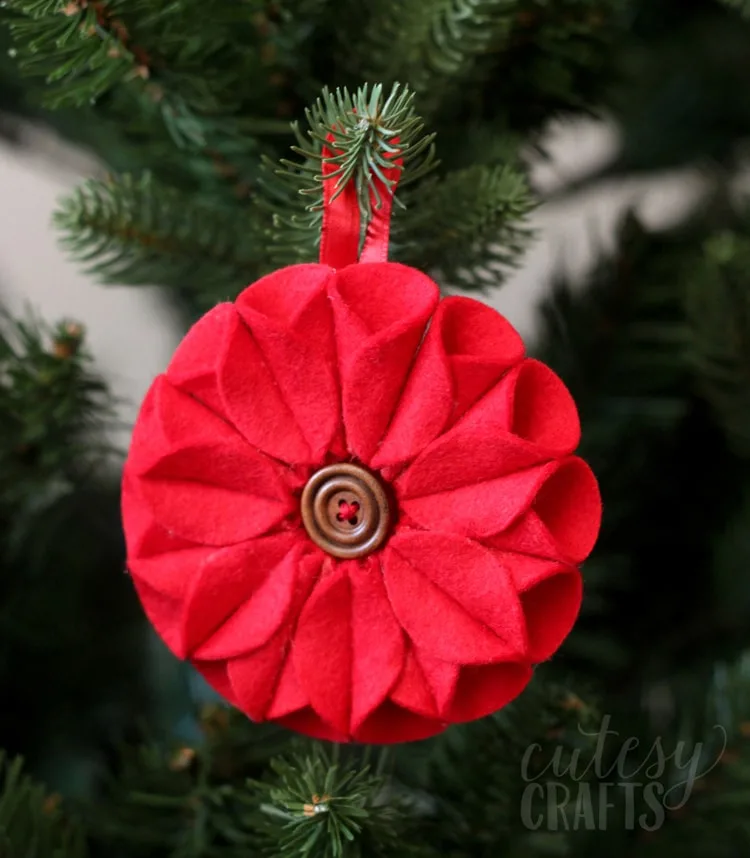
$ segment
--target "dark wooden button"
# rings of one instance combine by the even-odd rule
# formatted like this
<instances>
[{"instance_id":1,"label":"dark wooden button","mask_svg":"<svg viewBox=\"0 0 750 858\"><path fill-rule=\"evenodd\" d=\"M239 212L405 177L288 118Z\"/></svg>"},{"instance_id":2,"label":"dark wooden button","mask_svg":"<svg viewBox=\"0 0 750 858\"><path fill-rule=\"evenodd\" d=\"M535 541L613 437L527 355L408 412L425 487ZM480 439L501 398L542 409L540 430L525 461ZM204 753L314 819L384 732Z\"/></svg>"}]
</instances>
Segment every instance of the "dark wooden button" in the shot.
<instances>
[{"instance_id":1,"label":"dark wooden button","mask_svg":"<svg viewBox=\"0 0 750 858\"><path fill-rule=\"evenodd\" d=\"M362 467L349 463L340 463L323 468L313 474L303 490L301 502L301 512L303 523L311 539L325 551L333 556L341 558L357 558L365 556L381 547L387 535L390 515L387 496L381 484L375 476Z\"/></svg>"}]
</instances>

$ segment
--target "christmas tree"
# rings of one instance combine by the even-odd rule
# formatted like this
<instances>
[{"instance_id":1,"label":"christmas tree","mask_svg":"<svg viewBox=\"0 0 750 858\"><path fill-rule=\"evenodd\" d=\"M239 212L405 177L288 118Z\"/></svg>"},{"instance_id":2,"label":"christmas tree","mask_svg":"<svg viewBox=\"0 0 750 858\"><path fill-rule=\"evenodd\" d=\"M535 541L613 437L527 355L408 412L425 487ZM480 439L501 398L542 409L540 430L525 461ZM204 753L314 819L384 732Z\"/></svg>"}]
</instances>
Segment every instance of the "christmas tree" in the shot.
<instances>
[{"instance_id":1,"label":"christmas tree","mask_svg":"<svg viewBox=\"0 0 750 858\"><path fill-rule=\"evenodd\" d=\"M734 0L178 0L5 0L0 11L2 110L48 124L107 163L109 175L87 181L61 203L54 222L72 258L101 283L164 286L187 326L279 267L319 260L325 163L333 163L352 188L364 222L373 219L372 188L397 149L404 162L393 212L389 258L429 273L444 289L489 301L536 240L528 219L543 197L530 179L527 158L553 119L606 115L621 135L612 160L556 193L571 196L602 183L684 166L700 166L706 185L699 203L669 230L651 230L632 214L623 219L616 246L581 281L561 273L540 310L540 335L528 348L564 379L581 412L583 454L599 480L605 515L596 549L583 565L584 599L579 619L560 651L537 667L525 691L496 713L421 741L386 746L310 739L278 725L254 723L218 697L192 668L167 654L145 619L126 568L120 509L122 453L106 442L117 406L88 354L84 329L72 319L48 329L33 316L0 320L0 857L235 858L242 856L427 856L745 855L750 839L745 807L750 786L750 471L750 290L750 211L741 189L750 119L743 94L750 46L750 3Z\"/></svg>"}]
</instances>

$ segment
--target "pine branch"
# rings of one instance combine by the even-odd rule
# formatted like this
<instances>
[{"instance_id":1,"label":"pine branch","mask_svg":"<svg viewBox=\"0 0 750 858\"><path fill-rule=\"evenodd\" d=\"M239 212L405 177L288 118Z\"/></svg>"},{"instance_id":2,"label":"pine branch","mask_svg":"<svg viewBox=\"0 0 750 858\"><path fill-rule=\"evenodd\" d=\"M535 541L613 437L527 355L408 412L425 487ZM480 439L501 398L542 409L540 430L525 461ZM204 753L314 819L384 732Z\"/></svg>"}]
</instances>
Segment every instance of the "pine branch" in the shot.
<instances>
[{"instance_id":1,"label":"pine branch","mask_svg":"<svg viewBox=\"0 0 750 858\"><path fill-rule=\"evenodd\" d=\"M365 760L340 748L314 744L307 751L271 761L272 776L267 780L253 784L266 821L263 827L267 842L262 854L275 858L280 855L304 858L363 858L367 856L418 856L426 854L422 839L410 843L409 837L413 814L407 803L391 790L387 779L371 771L366 762L370 750L365 751Z\"/></svg>"},{"instance_id":2,"label":"pine branch","mask_svg":"<svg viewBox=\"0 0 750 858\"><path fill-rule=\"evenodd\" d=\"M243 858L257 854L263 841L263 816L254 793L247 785L247 778L265 775L269 757L282 751L290 740L290 734L272 726L252 724L242 715L223 706L208 705L198 714L199 739L190 746L168 748L151 743L125 750L121 764L106 784L101 800L87 806L85 818L94 846L105 855L116 849L128 854L169 858Z\"/></svg>"},{"instance_id":3,"label":"pine branch","mask_svg":"<svg viewBox=\"0 0 750 858\"><path fill-rule=\"evenodd\" d=\"M464 289L487 288L501 284L508 271L516 266L533 236L526 222L536 203L531 195L525 176L509 164L490 167L478 166L456 171L419 187L411 197L407 197L408 214L397 212L393 231L394 257L405 263L436 270L445 282Z\"/></svg>"},{"instance_id":4,"label":"pine branch","mask_svg":"<svg viewBox=\"0 0 750 858\"><path fill-rule=\"evenodd\" d=\"M24 516L18 513L28 504L38 508L50 492L55 494L76 477L100 465L103 457L111 452L97 437L112 418L112 403L103 382L91 372L89 355L83 346L83 329L75 322L63 321L51 330L34 318L15 320L3 313L0 317L0 414L0 471L3 475L0 491L0 503L21 522Z\"/></svg>"},{"instance_id":5,"label":"pine branch","mask_svg":"<svg viewBox=\"0 0 750 858\"><path fill-rule=\"evenodd\" d=\"M46 794L44 788L34 782L22 772L22 759L8 760L0 751L0 855L9 858L83 858L86 854L85 841L80 828L62 814L60 796Z\"/></svg>"},{"instance_id":6,"label":"pine branch","mask_svg":"<svg viewBox=\"0 0 750 858\"><path fill-rule=\"evenodd\" d=\"M370 5L370 25L364 29L353 60L361 65L359 72L364 79L377 79L389 82L406 81L418 95L420 108L425 115L430 115L459 93L461 85L476 79L480 58L500 49L508 41L519 0L383 0Z\"/></svg>"},{"instance_id":7,"label":"pine branch","mask_svg":"<svg viewBox=\"0 0 750 858\"><path fill-rule=\"evenodd\" d=\"M750 262L750 237L736 232L716 234L706 242L701 262L692 270L687 295L687 312L692 333L691 358L701 393L710 404L734 451L745 459L750 455L750 287L748 273Z\"/></svg>"},{"instance_id":8,"label":"pine branch","mask_svg":"<svg viewBox=\"0 0 750 858\"><path fill-rule=\"evenodd\" d=\"M21 67L29 74L43 76L47 84L45 99L48 106L82 105L98 99L115 86L135 82L147 92L180 101L199 113L229 113L242 102L240 81L246 81L245 74L258 70L257 52L244 51L244 58L239 53L238 44L258 35L252 21L252 12L264 9L261 0L240 6L216 0L183 0L179 3L156 4L141 0L8 0L8 8L18 16L10 25L16 39Z\"/></svg>"},{"instance_id":9,"label":"pine branch","mask_svg":"<svg viewBox=\"0 0 750 858\"><path fill-rule=\"evenodd\" d=\"M264 252L261 229L256 215L250 210L243 216L233 208L160 186L147 174L137 179L130 176L112 177L104 181L90 180L65 199L55 218L57 226L63 231L63 241L74 257L85 264L86 270L108 283L151 284L171 285L191 297L196 305L205 309L233 296L257 275Z\"/></svg>"}]
</instances>

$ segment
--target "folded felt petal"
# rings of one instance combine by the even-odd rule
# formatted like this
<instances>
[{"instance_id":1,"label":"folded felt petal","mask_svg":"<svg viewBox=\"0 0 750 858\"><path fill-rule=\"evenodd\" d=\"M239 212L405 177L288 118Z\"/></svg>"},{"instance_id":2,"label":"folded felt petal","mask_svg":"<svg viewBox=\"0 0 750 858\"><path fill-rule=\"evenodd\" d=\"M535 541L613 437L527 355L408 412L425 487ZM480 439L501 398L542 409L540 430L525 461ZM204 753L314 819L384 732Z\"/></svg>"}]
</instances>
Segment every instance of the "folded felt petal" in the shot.
<instances>
[{"instance_id":1,"label":"folded felt petal","mask_svg":"<svg viewBox=\"0 0 750 858\"><path fill-rule=\"evenodd\" d=\"M222 304L200 320L182 344L167 371L167 376L183 390L197 397L202 394L208 404L215 408L220 405L220 413L257 449L284 462L293 463L314 461L310 448L293 414L258 342L235 305ZM264 326L258 322L257 327L262 334Z\"/></svg>"},{"instance_id":2,"label":"folded felt petal","mask_svg":"<svg viewBox=\"0 0 750 858\"><path fill-rule=\"evenodd\" d=\"M285 660L289 657L290 634L288 629L282 626L264 645L245 655L236 657L227 661L227 675L239 708L254 721L263 721L274 697Z\"/></svg>"},{"instance_id":3,"label":"folded felt petal","mask_svg":"<svg viewBox=\"0 0 750 858\"><path fill-rule=\"evenodd\" d=\"M403 657L402 633L389 605L377 559L371 558L361 563L351 562L329 564L302 611L294 640L294 659L296 672L314 708L322 719L339 731L351 733L383 702L401 672Z\"/></svg>"},{"instance_id":4,"label":"folded felt petal","mask_svg":"<svg viewBox=\"0 0 750 858\"><path fill-rule=\"evenodd\" d=\"M296 673L315 710L324 721L343 733L349 733L352 694L351 679L353 662L352 641L352 602L349 578L344 568L337 564L326 564L323 575L302 610L295 633L292 653Z\"/></svg>"},{"instance_id":5,"label":"folded felt petal","mask_svg":"<svg viewBox=\"0 0 750 858\"><path fill-rule=\"evenodd\" d=\"M282 396L310 450L310 462L320 462L327 450L337 445L334 439L340 428L340 397L337 374L332 312L328 298L328 286L335 272L326 266L306 264L286 267L261 279L241 293L236 302L236 307L259 347Z\"/></svg>"},{"instance_id":6,"label":"folded felt petal","mask_svg":"<svg viewBox=\"0 0 750 858\"><path fill-rule=\"evenodd\" d=\"M183 659L187 657L187 651L183 640L181 620L183 613L183 606L180 600L151 587L147 582L134 574L132 580L137 594L142 604L145 614L169 650L177 657Z\"/></svg>"},{"instance_id":7,"label":"folded felt petal","mask_svg":"<svg viewBox=\"0 0 750 858\"><path fill-rule=\"evenodd\" d=\"M391 744L417 741L431 737L445 730L448 725L444 720L427 718L402 707L390 700L386 700L353 732L353 739L359 742L370 744Z\"/></svg>"},{"instance_id":8,"label":"folded felt petal","mask_svg":"<svg viewBox=\"0 0 750 858\"><path fill-rule=\"evenodd\" d=\"M404 659L404 639L400 626L393 613L383 582L383 576L378 557L374 556L364 562L348 564L351 595L352 636L351 641L353 657L351 684L352 692L351 731L356 732L364 721L384 700L397 681L401 673Z\"/></svg>"},{"instance_id":9,"label":"folded felt petal","mask_svg":"<svg viewBox=\"0 0 750 858\"><path fill-rule=\"evenodd\" d=\"M199 546L174 534L169 533L155 521L148 505L139 493L139 478L131 474L127 462L122 476L121 511L126 542L128 563L154 558L184 549L193 549ZM154 579L151 583L158 586L157 581L163 577L171 591L175 587L171 581L172 575L167 571L163 576L157 563L154 568ZM180 592L184 592L188 582L181 577Z\"/></svg>"},{"instance_id":10,"label":"folded felt petal","mask_svg":"<svg viewBox=\"0 0 750 858\"><path fill-rule=\"evenodd\" d=\"M265 533L295 509L286 474L282 466L256 451L229 425L187 394L178 390L161 375L156 381L147 395L136 423L128 461L128 472L137 479L138 491L150 508L156 520L168 531L193 542L217 546L241 541Z\"/></svg>"},{"instance_id":11,"label":"folded felt petal","mask_svg":"<svg viewBox=\"0 0 750 858\"><path fill-rule=\"evenodd\" d=\"M505 530L530 507L543 485L560 466L556 461L544 464L500 477L443 492L402 500L401 509L411 520L428 529L440 529L475 538L483 538Z\"/></svg>"},{"instance_id":12,"label":"folded felt petal","mask_svg":"<svg viewBox=\"0 0 750 858\"><path fill-rule=\"evenodd\" d=\"M588 465L578 457L570 457L562 462L540 490L530 509L505 531L489 538L486 543L500 549L546 558L563 560L572 564L580 563L589 555L596 541L601 523L602 507L597 481Z\"/></svg>"},{"instance_id":13,"label":"folded felt petal","mask_svg":"<svg viewBox=\"0 0 750 858\"><path fill-rule=\"evenodd\" d=\"M527 648L524 622L520 603L511 579L489 551L476 543L451 534L404 530L393 535L385 550L383 563L386 588L398 620L418 648L441 660L457 664L484 663L522 659Z\"/></svg>"},{"instance_id":14,"label":"folded felt petal","mask_svg":"<svg viewBox=\"0 0 750 858\"><path fill-rule=\"evenodd\" d=\"M353 264L339 271L329 290L334 316L337 353L342 392L342 411L349 451L365 463L369 463L387 427L400 396L415 353L423 336L425 327L438 302L438 287L429 277L413 269L394 263Z\"/></svg>"},{"instance_id":15,"label":"folded felt petal","mask_svg":"<svg viewBox=\"0 0 750 858\"><path fill-rule=\"evenodd\" d=\"M373 466L378 468L409 461L457 419L495 384L507 370L523 359L524 347L521 338L508 322L496 311L473 299L461 297L450 297L439 303L387 432L373 460Z\"/></svg>"},{"instance_id":16,"label":"folded felt petal","mask_svg":"<svg viewBox=\"0 0 750 858\"><path fill-rule=\"evenodd\" d=\"M193 665L203 677L208 684L222 697L234 706L239 706L239 702L235 694L228 675L227 663L223 662L204 662L192 661Z\"/></svg>"},{"instance_id":17,"label":"folded felt petal","mask_svg":"<svg viewBox=\"0 0 750 858\"><path fill-rule=\"evenodd\" d=\"M276 723L289 730L306 735L306 736L324 741L340 743L345 743L351 741L351 736L337 730L321 718L312 708L308 706L285 716L275 719Z\"/></svg>"},{"instance_id":18,"label":"folded felt petal","mask_svg":"<svg viewBox=\"0 0 750 858\"><path fill-rule=\"evenodd\" d=\"M509 662L500 664L462 666L460 672L453 696L444 712L446 719L453 723L465 722L484 717L502 708L518 696L528 684L532 676L532 668L528 662Z\"/></svg>"},{"instance_id":19,"label":"folded felt petal","mask_svg":"<svg viewBox=\"0 0 750 858\"><path fill-rule=\"evenodd\" d=\"M220 660L247 653L263 645L288 620L299 582L300 562L305 546L295 533L284 533L255 540L231 548L214 552L210 562L205 564L191 591L186 607L187 626L194 649L194 657L200 660Z\"/></svg>"},{"instance_id":20,"label":"folded felt petal","mask_svg":"<svg viewBox=\"0 0 750 858\"><path fill-rule=\"evenodd\" d=\"M517 587L525 617L529 641L529 654L532 662L540 662L552 657L572 629L580 609L583 589L581 574L577 568L557 561L506 552L497 552L498 561L509 570Z\"/></svg>"},{"instance_id":21,"label":"folded felt petal","mask_svg":"<svg viewBox=\"0 0 750 858\"><path fill-rule=\"evenodd\" d=\"M449 430L433 442L407 469L398 480L399 491L404 498L418 497L438 491L446 491L506 475L569 454L577 445L580 438L580 425L575 404L561 380L547 366L527 358L512 369Z\"/></svg>"}]
</instances>

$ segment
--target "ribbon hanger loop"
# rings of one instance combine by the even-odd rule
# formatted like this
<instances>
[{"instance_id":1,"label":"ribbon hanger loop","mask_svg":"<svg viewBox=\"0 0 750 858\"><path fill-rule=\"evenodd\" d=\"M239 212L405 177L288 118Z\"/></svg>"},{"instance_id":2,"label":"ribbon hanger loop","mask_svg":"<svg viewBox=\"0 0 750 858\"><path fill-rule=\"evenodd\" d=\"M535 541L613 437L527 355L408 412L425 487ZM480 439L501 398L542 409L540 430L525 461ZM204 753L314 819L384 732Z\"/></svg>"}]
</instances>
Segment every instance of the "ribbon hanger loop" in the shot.
<instances>
[{"instance_id":1,"label":"ribbon hanger loop","mask_svg":"<svg viewBox=\"0 0 750 858\"><path fill-rule=\"evenodd\" d=\"M369 221L360 254L361 218L356 183L350 178L342 188L338 164L333 159L337 153L333 148L334 134L329 134L322 151L323 199L323 217L320 247L320 263L337 269L359 262L366 263L387 261L394 192L402 170L403 160L394 152L393 166L376 169L370 188L370 206L372 214Z\"/></svg>"}]
</instances>

